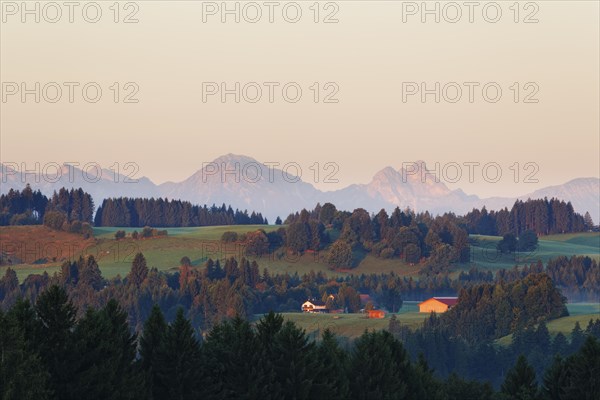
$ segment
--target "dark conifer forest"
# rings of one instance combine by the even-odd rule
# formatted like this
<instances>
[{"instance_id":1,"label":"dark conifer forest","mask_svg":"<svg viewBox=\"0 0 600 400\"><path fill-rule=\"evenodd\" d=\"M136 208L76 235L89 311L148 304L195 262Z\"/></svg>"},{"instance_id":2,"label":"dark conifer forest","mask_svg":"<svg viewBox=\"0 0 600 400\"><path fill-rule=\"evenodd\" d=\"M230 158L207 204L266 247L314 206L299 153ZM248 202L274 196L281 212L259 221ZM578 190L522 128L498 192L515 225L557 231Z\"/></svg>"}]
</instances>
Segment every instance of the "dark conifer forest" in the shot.
<instances>
[{"instance_id":1,"label":"dark conifer forest","mask_svg":"<svg viewBox=\"0 0 600 400\"><path fill-rule=\"evenodd\" d=\"M260 213L238 210L226 205L198 206L186 201L148 198L114 198L104 199L96 211L93 198L81 189L61 189L48 198L39 191L33 191L28 184L22 191L12 189L6 194L0 195L0 226L13 225L28 225L45 223L45 215L48 211L59 212L62 223L76 221L103 226L142 227L146 226L161 227L176 227L222 225L267 224L268 222ZM539 236L548 234L580 232L592 229L591 223L573 209L571 203L552 198L522 201L517 201L510 210L506 208L496 211L474 209L461 218L449 213L469 234L496 235L500 236L510 233L518 236L529 229ZM371 224L375 227L374 238L358 234L357 240L372 240L391 239L384 234L388 227L410 227L413 220L425 221L434 218L427 212L415 215L413 211L396 208L389 217L385 209L372 216L361 208L352 213L337 210L334 204L326 203L312 210L288 215L286 224L317 222L323 224L339 224L347 217L352 217L353 227L360 228L361 224ZM309 244L298 243L297 248L310 248ZM47 225L58 226L55 217ZM308 227L316 233L317 227Z\"/></svg>"},{"instance_id":2,"label":"dark conifer forest","mask_svg":"<svg viewBox=\"0 0 600 400\"><path fill-rule=\"evenodd\" d=\"M460 347L439 341L440 323L434 317L408 340L400 341L396 330L366 332L352 343L343 343L327 329L318 340L312 340L293 323L272 312L252 323L239 317L228 318L216 324L204 336L200 336L181 307L168 319L157 305L152 306L141 330L135 334L129 325L127 312L113 298L101 307L78 310L64 289L54 285L43 292L34 304L20 299L5 312L0 313L0 393L3 399L223 399L234 398L257 399L530 399L595 399L600 385L600 362L599 321L586 333L581 332L572 342L550 343L543 323L532 333L521 333L503 355L484 343L461 356ZM498 371L500 362L505 372L496 377L497 386L454 374L440 374L427 359L428 347L435 343L441 359L445 349L455 351L450 357L457 363L477 363L475 378ZM534 344L535 351L556 351L550 367L539 373L523 353L515 357L528 340ZM415 341L427 343L415 358L409 351ZM425 339L432 334L439 340Z\"/></svg>"},{"instance_id":3,"label":"dark conifer forest","mask_svg":"<svg viewBox=\"0 0 600 400\"><path fill-rule=\"evenodd\" d=\"M0 226L15 225L28 225L43 224L55 229L60 229L80 233L70 226L74 224L80 227L83 224L101 226L140 227L150 226L157 227L180 227L228 225L268 224L267 220L259 213L235 210L230 206L197 206L185 201L149 198L116 198L104 199L96 211L92 196L81 189L70 189L62 188L49 198L42 194L39 190L34 192L28 184L22 191L12 189L6 194L0 195Z\"/></svg>"},{"instance_id":4,"label":"dark conifer forest","mask_svg":"<svg viewBox=\"0 0 600 400\"><path fill-rule=\"evenodd\" d=\"M402 399L515 398L517 392L526 389L535 399L573 399L594 389L598 379L593 373L599 360L600 319L592 320L585 326L575 325L569 341L562 333L551 338L545 323L567 314L563 295L546 272L541 272L536 264L523 269L501 270L494 277L473 271L454 280L423 279L417 282L388 273L330 278L321 273L305 275L271 275L246 259L208 260L202 268L194 267L185 256L177 273L165 273L149 268L143 254L136 254L128 276L105 280L92 256L63 264L60 274L30 275L21 285L10 267L0 281L1 320L0 329L0 381L4 398L81 398L84 394L96 398L322 398L320 393L328 393L327 398L398 398ZM335 298L332 307L340 307L356 313L361 306L359 293L369 293L386 309L399 308L404 298L427 294L437 284L459 293L459 305L443 315L432 314L419 329L402 325L392 313L387 331L367 332L355 341L323 332L321 337L310 336L293 324L270 312L297 311L305 298ZM509 334L513 339L508 347L494 345L494 340ZM561 376L561 396L552 396L556 381L551 374ZM254 316L262 314L257 323Z\"/></svg>"},{"instance_id":5,"label":"dark conifer forest","mask_svg":"<svg viewBox=\"0 0 600 400\"><path fill-rule=\"evenodd\" d=\"M268 224L267 220L259 213L235 210L230 206L223 205L219 207L214 205L210 207L193 205L187 201L147 198L112 198L104 200L102 204L98 209L94 220L96 226L142 227L146 226L161 227L189 227L198 226Z\"/></svg>"}]
</instances>

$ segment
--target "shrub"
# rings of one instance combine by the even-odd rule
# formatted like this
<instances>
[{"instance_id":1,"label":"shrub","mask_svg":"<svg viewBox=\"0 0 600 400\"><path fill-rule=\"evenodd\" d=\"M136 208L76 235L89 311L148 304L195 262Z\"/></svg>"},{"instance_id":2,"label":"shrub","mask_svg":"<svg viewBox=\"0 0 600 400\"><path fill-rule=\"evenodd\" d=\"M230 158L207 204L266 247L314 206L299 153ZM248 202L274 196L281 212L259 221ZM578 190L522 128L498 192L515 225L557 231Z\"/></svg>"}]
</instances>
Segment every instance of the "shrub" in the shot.
<instances>
[{"instance_id":1,"label":"shrub","mask_svg":"<svg viewBox=\"0 0 600 400\"><path fill-rule=\"evenodd\" d=\"M416 245L412 243L410 243L404 247L403 256L404 260L409 263L414 263L412 264L419 262L419 261L421 257L421 249Z\"/></svg>"},{"instance_id":2,"label":"shrub","mask_svg":"<svg viewBox=\"0 0 600 400\"><path fill-rule=\"evenodd\" d=\"M50 228L58 230L62 229L63 225L66 221L66 216L64 213L56 211L50 211L44 214L44 225Z\"/></svg>"},{"instance_id":3,"label":"shrub","mask_svg":"<svg viewBox=\"0 0 600 400\"><path fill-rule=\"evenodd\" d=\"M73 233L81 233L82 226L82 222L78 220L75 220L74 222L73 220L69 227L69 231Z\"/></svg>"},{"instance_id":4,"label":"shrub","mask_svg":"<svg viewBox=\"0 0 600 400\"><path fill-rule=\"evenodd\" d=\"M153 236L153 231L151 227L145 226L142 231L141 236L143 238L149 238Z\"/></svg>"},{"instance_id":5,"label":"shrub","mask_svg":"<svg viewBox=\"0 0 600 400\"><path fill-rule=\"evenodd\" d=\"M382 250L381 249L380 256L381 258L388 259L392 258L394 256L395 252L393 248L392 248L387 247Z\"/></svg>"},{"instance_id":6,"label":"shrub","mask_svg":"<svg viewBox=\"0 0 600 400\"><path fill-rule=\"evenodd\" d=\"M222 242L230 243L238 241L238 234L235 232L231 231L227 231L222 234L221 239Z\"/></svg>"},{"instance_id":7,"label":"shrub","mask_svg":"<svg viewBox=\"0 0 600 400\"><path fill-rule=\"evenodd\" d=\"M538 244L538 239L536 233L531 230L526 230L518 237L517 248L520 251L532 251L536 249Z\"/></svg>"},{"instance_id":8,"label":"shrub","mask_svg":"<svg viewBox=\"0 0 600 400\"><path fill-rule=\"evenodd\" d=\"M86 222L83 222L81 226L81 234L83 234L85 240L93 236L93 229L90 223Z\"/></svg>"},{"instance_id":9,"label":"shrub","mask_svg":"<svg viewBox=\"0 0 600 400\"><path fill-rule=\"evenodd\" d=\"M250 232L246 234L245 251L247 255L254 255L259 256L268 252L269 248L269 241L263 230L258 230L254 232Z\"/></svg>"},{"instance_id":10,"label":"shrub","mask_svg":"<svg viewBox=\"0 0 600 400\"><path fill-rule=\"evenodd\" d=\"M338 240L333 243L327 256L327 263L331 266L335 268L344 267L349 267L352 262L352 250L349 244L342 240Z\"/></svg>"}]
</instances>

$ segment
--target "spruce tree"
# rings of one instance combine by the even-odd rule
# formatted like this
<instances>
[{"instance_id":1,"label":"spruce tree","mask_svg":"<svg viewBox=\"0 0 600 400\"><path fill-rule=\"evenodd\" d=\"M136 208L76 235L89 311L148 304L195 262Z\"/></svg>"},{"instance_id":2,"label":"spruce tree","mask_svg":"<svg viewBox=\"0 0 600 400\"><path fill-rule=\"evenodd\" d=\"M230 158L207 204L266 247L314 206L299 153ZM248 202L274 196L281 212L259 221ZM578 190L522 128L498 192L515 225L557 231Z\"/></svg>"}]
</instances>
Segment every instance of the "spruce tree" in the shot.
<instances>
[{"instance_id":1,"label":"spruce tree","mask_svg":"<svg viewBox=\"0 0 600 400\"><path fill-rule=\"evenodd\" d=\"M584 216L584 222L586 229L591 230L594 226L593 220L589 212L587 210Z\"/></svg>"},{"instance_id":2,"label":"spruce tree","mask_svg":"<svg viewBox=\"0 0 600 400\"><path fill-rule=\"evenodd\" d=\"M136 336L130 332L127 322L127 315L113 298L103 309L99 310L88 309L85 315L78 323L74 333L74 340L77 358L74 362L76 369L73 379L72 398L77 399L89 398L106 399L133 399L139 396L141 385L141 380L134 369L134 365L136 353Z\"/></svg>"},{"instance_id":3,"label":"spruce tree","mask_svg":"<svg viewBox=\"0 0 600 400\"><path fill-rule=\"evenodd\" d=\"M575 354L570 361L570 371L569 384L566 390L568 399L589 400L597 400L600 393L600 342L593 337L588 336L578 353Z\"/></svg>"},{"instance_id":4,"label":"spruce tree","mask_svg":"<svg viewBox=\"0 0 600 400\"><path fill-rule=\"evenodd\" d=\"M563 358L558 355L554 359L552 364L546 371L543 376L542 391L545 399L550 400L561 400L565 398L565 391L568 385L569 379L569 374L567 364Z\"/></svg>"},{"instance_id":5,"label":"spruce tree","mask_svg":"<svg viewBox=\"0 0 600 400\"><path fill-rule=\"evenodd\" d=\"M51 375L50 387L53 392L67 399L74 383L72 381L75 356L73 349L73 329L75 325L76 310L63 288L53 285L39 296L35 307L39 323L39 330L38 347L41 358Z\"/></svg>"},{"instance_id":6,"label":"spruce tree","mask_svg":"<svg viewBox=\"0 0 600 400\"><path fill-rule=\"evenodd\" d=\"M157 356L159 361L157 374L160 381L160 385L166 387L167 399L187 400L191 400L199 398L201 373L200 368L200 346L190 322L184 315L183 309L179 307L174 322L168 327L163 345L159 348Z\"/></svg>"},{"instance_id":7,"label":"spruce tree","mask_svg":"<svg viewBox=\"0 0 600 400\"><path fill-rule=\"evenodd\" d=\"M490 400L495 399L493 389L489 383L481 383L477 381L467 381L458 376L456 373L452 373L444 382L443 389L447 400Z\"/></svg>"},{"instance_id":8,"label":"spruce tree","mask_svg":"<svg viewBox=\"0 0 600 400\"><path fill-rule=\"evenodd\" d=\"M510 398L517 400L534 400L538 398L538 389L536 381L536 377L534 369L529 365L525 356L521 355L513 368L509 370L501 387L501 393L510 396Z\"/></svg>"},{"instance_id":9,"label":"spruce tree","mask_svg":"<svg viewBox=\"0 0 600 400\"><path fill-rule=\"evenodd\" d=\"M79 271L78 275L79 277L79 282L89 286L96 290L101 289L103 285L103 281L100 269L95 259L91 254L84 259L81 257L78 263L78 267Z\"/></svg>"},{"instance_id":10,"label":"spruce tree","mask_svg":"<svg viewBox=\"0 0 600 400\"><path fill-rule=\"evenodd\" d=\"M270 370L262 368L266 365L261 358L261 354L259 344L255 334L249 322L237 317L230 321L225 321L215 326L209 334L202 348L203 366L203 393L207 398L264 399L274 398L272 388L274 376Z\"/></svg>"},{"instance_id":11,"label":"spruce tree","mask_svg":"<svg viewBox=\"0 0 600 400\"><path fill-rule=\"evenodd\" d=\"M575 325L571 332L571 350L572 352L576 352L578 351L585 340L585 336L578 321L576 321Z\"/></svg>"},{"instance_id":12,"label":"spruce tree","mask_svg":"<svg viewBox=\"0 0 600 400\"><path fill-rule=\"evenodd\" d=\"M420 353L416 362L413 366L413 378L409 379L407 383L408 389L408 398L421 399L430 399L432 400L444 398L441 385L434 377L434 370L430 368L422 352Z\"/></svg>"},{"instance_id":13,"label":"spruce tree","mask_svg":"<svg viewBox=\"0 0 600 400\"><path fill-rule=\"evenodd\" d=\"M394 339L392 335L386 331L366 332L356 341L354 351L351 358L349 375L351 379L350 383L351 397L359 399L378 399L387 400L408 398L407 382L411 377L410 364L408 356L401 343Z\"/></svg>"},{"instance_id":14,"label":"spruce tree","mask_svg":"<svg viewBox=\"0 0 600 400\"><path fill-rule=\"evenodd\" d=\"M347 353L339 347L336 337L328 328L323 332L322 339L317 348L316 355L320 371L315 381L316 391L323 394L324 398L335 400L336 399L343 400L348 398L349 394L348 363Z\"/></svg>"},{"instance_id":15,"label":"spruce tree","mask_svg":"<svg viewBox=\"0 0 600 400\"><path fill-rule=\"evenodd\" d=\"M317 378L320 372L320 368L316 361L315 352L315 344L309 340L304 331L299 328L291 321L286 321L275 336L273 348L274 358L274 368L277 379L281 387L281 398L296 399L312 399L320 395L314 386L314 382Z\"/></svg>"},{"instance_id":16,"label":"spruce tree","mask_svg":"<svg viewBox=\"0 0 600 400\"><path fill-rule=\"evenodd\" d=\"M271 351L274 340L276 335L281 329L283 325L284 320L282 316L271 311L270 313L260 319L256 326L257 332L257 336L262 347Z\"/></svg>"},{"instance_id":17,"label":"spruce tree","mask_svg":"<svg viewBox=\"0 0 600 400\"><path fill-rule=\"evenodd\" d=\"M159 349L164 346L167 330L167 325L162 312L159 306L155 304L152 308L150 315L144 325L143 332L139 340L139 344L140 366L143 372L147 397L150 400L166 398L165 388L162 384L158 376L158 371L160 370Z\"/></svg>"},{"instance_id":18,"label":"spruce tree","mask_svg":"<svg viewBox=\"0 0 600 400\"><path fill-rule=\"evenodd\" d=\"M134 258L132 265L131 270L128 276L128 283L134 286L139 287L148 275L148 269L145 258L142 253L137 253Z\"/></svg>"},{"instance_id":19,"label":"spruce tree","mask_svg":"<svg viewBox=\"0 0 600 400\"><path fill-rule=\"evenodd\" d=\"M558 333L557 333L552 342L552 354L557 354L562 356L566 355L567 352L569 347L569 344L567 340L565 335L561 332L560 332Z\"/></svg>"},{"instance_id":20,"label":"spruce tree","mask_svg":"<svg viewBox=\"0 0 600 400\"><path fill-rule=\"evenodd\" d=\"M275 399L280 398L281 383L277 378L277 373L275 369L275 365L277 360L277 354L275 348L275 338L282 329L284 322L283 316L272 312L262 317L256 325L256 336L258 344L259 358L259 367L264 381L268 383L271 394L270 398Z\"/></svg>"},{"instance_id":21,"label":"spruce tree","mask_svg":"<svg viewBox=\"0 0 600 400\"><path fill-rule=\"evenodd\" d=\"M48 370L35 350L34 338L29 331L32 327L34 316L28 302L21 301L5 315L0 311L0 398L7 400L43 400L50 399L52 394L49 383L50 377Z\"/></svg>"}]
</instances>

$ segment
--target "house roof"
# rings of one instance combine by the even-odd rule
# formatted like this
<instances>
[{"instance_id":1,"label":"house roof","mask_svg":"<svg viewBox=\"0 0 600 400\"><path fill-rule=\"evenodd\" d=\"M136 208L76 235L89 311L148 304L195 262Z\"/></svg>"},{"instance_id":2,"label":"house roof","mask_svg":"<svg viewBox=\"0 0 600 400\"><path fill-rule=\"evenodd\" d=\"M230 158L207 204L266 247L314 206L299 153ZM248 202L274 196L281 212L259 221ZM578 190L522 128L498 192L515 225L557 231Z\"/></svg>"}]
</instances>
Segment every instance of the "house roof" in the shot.
<instances>
[{"instance_id":1,"label":"house roof","mask_svg":"<svg viewBox=\"0 0 600 400\"><path fill-rule=\"evenodd\" d=\"M327 305L325 303L321 301L312 300L308 300L303 304L309 303L313 304L315 306L323 306Z\"/></svg>"},{"instance_id":2,"label":"house roof","mask_svg":"<svg viewBox=\"0 0 600 400\"><path fill-rule=\"evenodd\" d=\"M433 299L435 299L449 306L453 306L457 304L458 302L458 297L433 297Z\"/></svg>"},{"instance_id":3,"label":"house roof","mask_svg":"<svg viewBox=\"0 0 600 400\"><path fill-rule=\"evenodd\" d=\"M451 307L457 304L458 302L458 297L433 297L431 298L426 300L418 304L420 305L426 302L431 300L435 300Z\"/></svg>"},{"instance_id":4,"label":"house roof","mask_svg":"<svg viewBox=\"0 0 600 400\"><path fill-rule=\"evenodd\" d=\"M370 301L372 301L372 299L370 295L366 294L359 294L360 300L362 305L364 305Z\"/></svg>"}]
</instances>

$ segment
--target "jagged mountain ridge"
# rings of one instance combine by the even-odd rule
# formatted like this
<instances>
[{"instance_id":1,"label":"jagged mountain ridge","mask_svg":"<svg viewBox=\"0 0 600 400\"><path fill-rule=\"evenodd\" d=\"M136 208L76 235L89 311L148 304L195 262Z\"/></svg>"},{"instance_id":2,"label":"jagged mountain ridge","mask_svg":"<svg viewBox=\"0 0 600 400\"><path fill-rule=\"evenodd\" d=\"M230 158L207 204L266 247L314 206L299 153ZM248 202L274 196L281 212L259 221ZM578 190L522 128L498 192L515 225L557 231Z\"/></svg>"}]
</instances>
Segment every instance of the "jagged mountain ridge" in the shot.
<instances>
[{"instance_id":1,"label":"jagged mountain ridge","mask_svg":"<svg viewBox=\"0 0 600 400\"><path fill-rule=\"evenodd\" d=\"M21 173L2 164L0 171L1 185L0 193L6 193L10 188L21 189L28 183L48 196L61 187L81 187L92 195L98 205L106 197L165 197L171 199L187 200L195 204L228 204L235 208L260 212L272 222L278 216L285 218L289 213L305 208L312 208L317 203L331 202L341 209L352 210L360 206L374 213L383 208L390 211L397 206L437 214L449 211L462 214L475 207L480 208L485 205L489 209L510 208L516 199L555 197L572 203L576 211L582 214L589 211L596 224L600 218L600 178L578 178L561 185L549 186L519 197L502 197L480 198L475 195L468 195L460 189L450 189L432 174L421 175L419 171L386 167L376 173L368 184L354 184L339 190L323 192L294 175L292 167L285 172L271 164L266 165L248 156L226 154L209 163L188 178L180 182L168 182L157 185L144 176L133 183L128 181L126 176L103 169L99 181L93 182L84 176L82 171L74 167L63 166L62 175L58 180L54 171L48 176ZM425 166L420 161L416 165Z\"/></svg>"}]
</instances>

